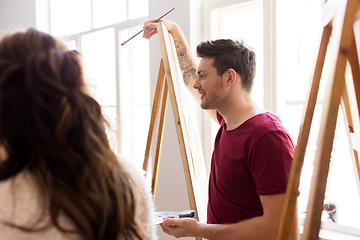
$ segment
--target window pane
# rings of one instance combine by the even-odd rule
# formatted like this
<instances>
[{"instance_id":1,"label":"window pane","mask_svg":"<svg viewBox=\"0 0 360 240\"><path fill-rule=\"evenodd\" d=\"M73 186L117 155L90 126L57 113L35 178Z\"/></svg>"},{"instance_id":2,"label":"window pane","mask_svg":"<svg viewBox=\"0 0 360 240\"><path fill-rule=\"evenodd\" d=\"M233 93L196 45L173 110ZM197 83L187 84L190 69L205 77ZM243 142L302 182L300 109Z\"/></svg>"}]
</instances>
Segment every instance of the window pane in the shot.
<instances>
[{"instance_id":1,"label":"window pane","mask_svg":"<svg viewBox=\"0 0 360 240\"><path fill-rule=\"evenodd\" d=\"M77 1L69 0L51 0L50 4L51 32L52 34L60 36L69 35L84 31L91 29L91 4L90 0L75 0Z\"/></svg>"},{"instance_id":2,"label":"window pane","mask_svg":"<svg viewBox=\"0 0 360 240\"><path fill-rule=\"evenodd\" d=\"M65 41L65 43L68 49L71 50L79 50L77 49L76 40L68 40L70 41Z\"/></svg>"},{"instance_id":3,"label":"window pane","mask_svg":"<svg viewBox=\"0 0 360 240\"><path fill-rule=\"evenodd\" d=\"M263 85L263 16L262 1L252 1L247 3L219 9L213 13L215 17L218 16L218 27L214 34L212 34L212 38L216 39L221 38L227 38L239 40L244 40L245 44L253 49L256 55L256 74L252 91L252 95L254 100L260 107L264 107L263 100L264 102Z\"/></svg>"},{"instance_id":4,"label":"window pane","mask_svg":"<svg viewBox=\"0 0 360 240\"><path fill-rule=\"evenodd\" d=\"M133 39L125 45L120 47L119 58L120 92L120 121L121 143L121 154L127 155L130 159L134 159L136 164L141 168L144 156L150 118L150 90L149 67L149 49L148 42L139 37ZM127 30L119 31L119 43L123 42L133 35L138 32L141 26ZM155 63L153 64L157 65L160 63Z\"/></svg>"},{"instance_id":5,"label":"window pane","mask_svg":"<svg viewBox=\"0 0 360 240\"><path fill-rule=\"evenodd\" d=\"M116 74L115 69L115 41L114 30L111 28L83 35L81 38L81 45L83 57L86 80L89 85L91 94L96 98L103 107L108 106L116 106L116 83L115 78Z\"/></svg>"},{"instance_id":6,"label":"window pane","mask_svg":"<svg viewBox=\"0 0 360 240\"><path fill-rule=\"evenodd\" d=\"M337 219L339 224L354 227L360 229L360 222L358 217L360 213L360 206L359 189L355 180L355 170L350 153L350 149L348 144L346 130L341 109L338 117L336 130L335 134L330 166L329 174L325 196L325 202L333 202L337 204L338 208L338 217Z\"/></svg>"},{"instance_id":7,"label":"window pane","mask_svg":"<svg viewBox=\"0 0 360 240\"><path fill-rule=\"evenodd\" d=\"M277 3L277 54L277 62L278 92L279 104L278 109L283 108L286 101L302 101L305 99L311 78L311 72L317 52L321 32L322 12L321 1L306 0L302 1L288 0L279 0Z\"/></svg>"},{"instance_id":8,"label":"window pane","mask_svg":"<svg viewBox=\"0 0 360 240\"><path fill-rule=\"evenodd\" d=\"M93 0L93 23L95 28L97 27L101 27L121 22L126 20L127 18L127 9L126 0Z\"/></svg>"},{"instance_id":9,"label":"window pane","mask_svg":"<svg viewBox=\"0 0 360 240\"><path fill-rule=\"evenodd\" d=\"M348 143L344 121L342 112L340 109L338 117L334 140L326 189L324 203L335 203L337 206L337 222L338 224L352 227L360 229L360 223L358 220L358 216L360 212L360 203L359 193L356 182L355 173ZM302 170L300 184L300 194L298 200L300 217L305 218L305 213L307 210L307 205L312 181L312 177L318 141L318 135L321 123L321 117L323 109L322 104L318 104L315 109L314 116ZM322 221L329 222L328 215L324 212L322 216ZM297 111L289 112L289 114L297 112L299 114L301 106Z\"/></svg>"},{"instance_id":10,"label":"window pane","mask_svg":"<svg viewBox=\"0 0 360 240\"><path fill-rule=\"evenodd\" d=\"M41 31L45 32L49 32L49 1L47 0L36 0L36 28Z\"/></svg>"},{"instance_id":11,"label":"window pane","mask_svg":"<svg viewBox=\"0 0 360 240\"><path fill-rule=\"evenodd\" d=\"M129 19L132 19L147 16L148 14L148 0L132 0L130 1L129 2ZM142 7L139 7L140 6Z\"/></svg>"}]
</instances>

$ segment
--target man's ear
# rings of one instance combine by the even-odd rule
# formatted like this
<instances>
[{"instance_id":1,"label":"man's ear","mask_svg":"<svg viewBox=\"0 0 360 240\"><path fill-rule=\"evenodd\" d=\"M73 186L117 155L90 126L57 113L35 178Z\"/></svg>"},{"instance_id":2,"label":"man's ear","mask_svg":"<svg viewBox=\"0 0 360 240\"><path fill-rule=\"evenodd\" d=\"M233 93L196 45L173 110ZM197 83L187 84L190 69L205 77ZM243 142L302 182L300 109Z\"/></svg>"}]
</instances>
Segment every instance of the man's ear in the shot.
<instances>
[{"instance_id":1,"label":"man's ear","mask_svg":"<svg viewBox=\"0 0 360 240\"><path fill-rule=\"evenodd\" d=\"M235 70L231 68L229 68L226 73L227 75L227 82L226 82L229 86L235 83L236 81L237 74Z\"/></svg>"}]
</instances>

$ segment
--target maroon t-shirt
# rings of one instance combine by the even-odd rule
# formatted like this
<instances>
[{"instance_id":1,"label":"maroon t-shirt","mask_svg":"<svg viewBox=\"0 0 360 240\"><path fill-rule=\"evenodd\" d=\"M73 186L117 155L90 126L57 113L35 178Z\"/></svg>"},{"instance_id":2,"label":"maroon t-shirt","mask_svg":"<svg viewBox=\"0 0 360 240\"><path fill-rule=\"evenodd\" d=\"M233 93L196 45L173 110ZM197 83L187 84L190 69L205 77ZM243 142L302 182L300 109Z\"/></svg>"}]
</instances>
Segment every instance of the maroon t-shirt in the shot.
<instances>
[{"instance_id":1,"label":"maroon t-shirt","mask_svg":"<svg viewBox=\"0 0 360 240\"><path fill-rule=\"evenodd\" d=\"M263 211L259 195L267 195L285 193L287 185L290 168L294 150L294 144L288 132L286 131L281 122L276 116L270 113L261 113L249 119L235 129L230 131L226 131L226 125L224 120L218 113L218 120L221 125L215 140L214 151L212 157L209 184L209 198L207 214L207 222L215 224L222 223L232 223L251 218L263 215Z\"/></svg>"}]
</instances>

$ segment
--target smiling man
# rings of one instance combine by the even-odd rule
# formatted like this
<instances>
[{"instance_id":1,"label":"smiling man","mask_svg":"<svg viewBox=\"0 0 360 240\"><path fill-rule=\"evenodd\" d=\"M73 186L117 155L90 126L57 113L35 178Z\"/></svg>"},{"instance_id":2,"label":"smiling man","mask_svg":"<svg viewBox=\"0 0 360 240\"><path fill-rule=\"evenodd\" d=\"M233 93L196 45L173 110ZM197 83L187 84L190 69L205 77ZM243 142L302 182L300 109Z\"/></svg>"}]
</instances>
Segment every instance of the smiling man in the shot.
<instances>
[{"instance_id":1,"label":"smiling man","mask_svg":"<svg viewBox=\"0 0 360 240\"><path fill-rule=\"evenodd\" d=\"M174 219L165 219L162 225L163 231L176 237L185 237L189 236L213 239L256 239L260 240L275 239L277 233L283 205L294 148L293 141L279 119L272 113L264 112L256 106L250 95L256 68L255 53L240 41L224 39L202 42L197 47L197 54L201 59L197 67L195 58L191 55L188 44L179 26L175 22L161 20L173 37L185 83L200 104L220 126L215 141L211 164L209 184L209 199L207 213L207 225L190 218ZM144 38L150 38L157 32L155 20L150 20L144 24ZM297 217L293 222L291 240L297 239Z\"/></svg>"}]
</instances>

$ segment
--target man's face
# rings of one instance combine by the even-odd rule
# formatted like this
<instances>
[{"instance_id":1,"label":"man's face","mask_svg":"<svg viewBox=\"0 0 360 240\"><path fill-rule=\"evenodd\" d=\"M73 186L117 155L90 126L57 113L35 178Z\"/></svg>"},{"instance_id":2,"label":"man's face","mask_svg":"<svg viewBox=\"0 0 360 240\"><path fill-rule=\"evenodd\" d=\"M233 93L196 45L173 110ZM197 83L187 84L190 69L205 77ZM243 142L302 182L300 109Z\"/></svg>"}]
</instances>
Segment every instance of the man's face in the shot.
<instances>
[{"instance_id":1,"label":"man's face","mask_svg":"<svg viewBox=\"0 0 360 240\"><path fill-rule=\"evenodd\" d=\"M201 107L204 109L214 109L218 110L223 102L225 95L224 96L222 77L217 75L217 69L213 66L214 58L205 57L201 59L197 71L197 79L194 84L193 87L198 90L201 100Z\"/></svg>"}]
</instances>

